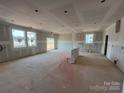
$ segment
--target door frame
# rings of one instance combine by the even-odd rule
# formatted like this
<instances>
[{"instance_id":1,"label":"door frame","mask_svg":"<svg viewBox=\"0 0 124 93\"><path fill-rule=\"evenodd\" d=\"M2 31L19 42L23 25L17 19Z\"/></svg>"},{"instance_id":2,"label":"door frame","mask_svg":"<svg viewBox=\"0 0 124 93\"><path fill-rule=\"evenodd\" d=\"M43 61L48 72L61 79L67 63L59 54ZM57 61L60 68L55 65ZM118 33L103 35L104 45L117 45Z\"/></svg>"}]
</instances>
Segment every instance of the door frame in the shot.
<instances>
[{"instance_id":1,"label":"door frame","mask_svg":"<svg viewBox=\"0 0 124 93\"><path fill-rule=\"evenodd\" d=\"M55 48L55 39L51 37L47 37L46 41L47 43L47 51L54 50ZM53 46L51 49L48 49L48 39L53 39ZM50 42L51 43L52 45L52 42Z\"/></svg>"},{"instance_id":2,"label":"door frame","mask_svg":"<svg viewBox=\"0 0 124 93\"><path fill-rule=\"evenodd\" d=\"M104 53L105 57L107 55L108 45L108 43L109 35L106 35L105 38L105 42Z\"/></svg>"}]
</instances>

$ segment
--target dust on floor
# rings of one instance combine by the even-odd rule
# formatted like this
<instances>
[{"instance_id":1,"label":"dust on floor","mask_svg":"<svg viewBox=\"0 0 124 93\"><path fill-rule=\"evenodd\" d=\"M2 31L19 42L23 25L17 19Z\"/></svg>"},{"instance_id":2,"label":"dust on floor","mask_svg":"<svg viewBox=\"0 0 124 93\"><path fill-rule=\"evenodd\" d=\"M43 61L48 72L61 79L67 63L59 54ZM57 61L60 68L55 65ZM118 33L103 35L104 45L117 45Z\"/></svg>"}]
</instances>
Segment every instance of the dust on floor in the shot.
<instances>
[{"instance_id":1,"label":"dust on floor","mask_svg":"<svg viewBox=\"0 0 124 93\"><path fill-rule=\"evenodd\" d=\"M22 59L0 64L0 93L121 93L122 89L122 82L124 78L124 73L123 73L113 64L103 56L96 54L81 54L81 55L77 60L76 64L71 64L67 63L66 59L67 55L58 51L53 51L45 54L38 55ZM111 85L116 84L113 86ZM111 88L115 87L114 88L114 89Z\"/></svg>"}]
</instances>

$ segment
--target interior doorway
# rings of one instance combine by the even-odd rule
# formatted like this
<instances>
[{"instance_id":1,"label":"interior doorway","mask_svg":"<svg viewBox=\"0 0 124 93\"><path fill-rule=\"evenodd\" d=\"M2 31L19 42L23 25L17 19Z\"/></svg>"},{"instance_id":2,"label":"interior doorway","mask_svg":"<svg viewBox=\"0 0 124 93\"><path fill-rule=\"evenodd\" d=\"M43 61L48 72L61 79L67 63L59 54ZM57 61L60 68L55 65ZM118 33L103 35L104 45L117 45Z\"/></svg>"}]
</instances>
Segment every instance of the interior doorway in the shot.
<instances>
[{"instance_id":1,"label":"interior doorway","mask_svg":"<svg viewBox=\"0 0 124 93\"><path fill-rule=\"evenodd\" d=\"M109 36L107 35L106 35L105 40L105 45L104 54L106 57L107 53L108 44L108 40Z\"/></svg>"},{"instance_id":2,"label":"interior doorway","mask_svg":"<svg viewBox=\"0 0 124 93\"><path fill-rule=\"evenodd\" d=\"M47 51L55 49L54 48L54 38L49 37L48 39L47 37Z\"/></svg>"}]
</instances>

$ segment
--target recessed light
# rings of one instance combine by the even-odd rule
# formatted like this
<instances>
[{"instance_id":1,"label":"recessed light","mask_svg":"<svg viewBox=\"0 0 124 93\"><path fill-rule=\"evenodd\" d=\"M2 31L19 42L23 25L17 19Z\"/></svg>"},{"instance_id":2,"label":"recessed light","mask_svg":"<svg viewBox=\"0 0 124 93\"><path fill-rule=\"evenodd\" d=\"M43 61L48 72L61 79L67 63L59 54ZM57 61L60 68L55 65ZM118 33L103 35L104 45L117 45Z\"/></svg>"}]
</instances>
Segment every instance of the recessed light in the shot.
<instances>
[{"instance_id":1,"label":"recessed light","mask_svg":"<svg viewBox=\"0 0 124 93\"><path fill-rule=\"evenodd\" d=\"M39 12L40 11L36 9L35 12Z\"/></svg>"},{"instance_id":2,"label":"recessed light","mask_svg":"<svg viewBox=\"0 0 124 93\"><path fill-rule=\"evenodd\" d=\"M101 3L103 3L107 0L101 0Z\"/></svg>"},{"instance_id":3,"label":"recessed light","mask_svg":"<svg viewBox=\"0 0 124 93\"><path fill-rule=\"evenodd\" d=\"M69 12L66 10L63 12L66 14Z\"/></svg>"}]
</instances>

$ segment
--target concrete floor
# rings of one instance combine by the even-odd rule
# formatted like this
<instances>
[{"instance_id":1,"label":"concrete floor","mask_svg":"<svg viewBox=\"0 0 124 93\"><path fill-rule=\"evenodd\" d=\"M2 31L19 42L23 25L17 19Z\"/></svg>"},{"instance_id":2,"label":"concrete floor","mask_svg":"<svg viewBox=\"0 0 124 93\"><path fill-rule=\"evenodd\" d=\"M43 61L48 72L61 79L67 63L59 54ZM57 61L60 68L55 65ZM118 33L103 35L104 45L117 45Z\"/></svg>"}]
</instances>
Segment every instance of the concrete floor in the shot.
<instances>
[{"instance_id":1,"label":"concrete floor","mask_svg":"<svg viewBox=\"0 0 124 93\"><path fill-rule=\"evenodd\" d=\"M118 85L121 89L122 82L124 78L124 73L123 73L114 65L108 60L104 57L97 54L81 54L81 55L78 59L76 64L69 64L67 63L65 58L68 55L57 51L53 51L47 53L30 57L10 62L0 64L0 93L121 93L122 89L118 90ZM116 85L116 87L114 85L114 89L116 88L116 90L107 90L111 87L109 83Z\"/></svg>"}]
</instances>

